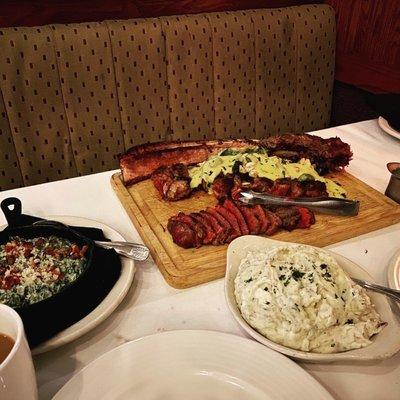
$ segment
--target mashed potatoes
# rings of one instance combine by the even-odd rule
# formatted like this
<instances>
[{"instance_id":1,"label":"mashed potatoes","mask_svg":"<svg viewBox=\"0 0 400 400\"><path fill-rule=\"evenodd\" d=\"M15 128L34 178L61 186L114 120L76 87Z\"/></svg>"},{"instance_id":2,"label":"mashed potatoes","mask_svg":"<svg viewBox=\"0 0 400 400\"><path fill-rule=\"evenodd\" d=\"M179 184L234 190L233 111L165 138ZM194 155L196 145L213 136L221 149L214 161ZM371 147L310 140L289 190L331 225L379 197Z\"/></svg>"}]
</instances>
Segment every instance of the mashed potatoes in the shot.
<instances>
[{"instance_id":1,"label":"mashed potatoes","mask_svg":"<svg viewBox=\"0 0 400 400\"><path fill-rule=\"evenodd\" d=\"M244 319L260 333L272 341L298 350L322 353L334 353L364 347L370 344L372 336L380 332L385 324L381 320L365 290L351 281L332 256L326 252L302 245L280 246L269 251L250 252L241 262L235 282L235 294L237 303Z\"/></svg>"}]
</instances>

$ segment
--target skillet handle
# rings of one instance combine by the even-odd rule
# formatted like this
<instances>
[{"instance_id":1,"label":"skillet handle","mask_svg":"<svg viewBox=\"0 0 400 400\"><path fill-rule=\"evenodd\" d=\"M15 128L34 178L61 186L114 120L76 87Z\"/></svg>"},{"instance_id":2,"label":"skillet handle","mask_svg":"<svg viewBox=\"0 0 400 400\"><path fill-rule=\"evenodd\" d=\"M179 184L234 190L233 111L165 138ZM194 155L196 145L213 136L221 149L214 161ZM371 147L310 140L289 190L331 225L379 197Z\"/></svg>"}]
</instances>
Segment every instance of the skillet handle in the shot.
<instances>
[{"instance_id":1,"label":"skillet handle","mask_svg":"<svg viewBox=\"0 0 400 400\"><path fill-rule=\"evenodd\" d=\"M20 221L22 213L22 205L21 201L17 198L13 197L10 197L3 200L0 205L3 212L7 221L9 227L11 227L18 226L18 222Z\"/></svg>"}]
</instances>

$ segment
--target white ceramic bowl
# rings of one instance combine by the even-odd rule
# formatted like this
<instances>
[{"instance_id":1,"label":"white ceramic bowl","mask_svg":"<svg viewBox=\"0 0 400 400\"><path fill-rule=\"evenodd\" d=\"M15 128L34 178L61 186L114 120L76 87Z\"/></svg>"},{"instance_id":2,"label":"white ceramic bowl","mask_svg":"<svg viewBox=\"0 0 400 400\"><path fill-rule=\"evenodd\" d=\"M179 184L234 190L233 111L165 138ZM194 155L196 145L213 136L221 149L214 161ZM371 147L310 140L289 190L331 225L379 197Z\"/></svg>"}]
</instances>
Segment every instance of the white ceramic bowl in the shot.
<instances>
[{"instance_id":1,"label":"white ceramic bowl","mask_svg":"<svg viewBox=\"0 0 400 400\"><path fill-rule=\"evenodd\" d=\"M292 243L279 241L258 236L248 235L236 239L229 245L227 255L227 269L225 279L225 294L228 306L234 317L244 330L255 339L266 346L293 358L313 362L328 362L349 360L353 361L357 360L364 361L376 360L388 358L400 350L400 326L392 312L388 301L385 296L371 292L368 293L383 321L387 322L387 326L377 335L373 339L373 343L366 347L345 352L329 354L313 353L296 350L276 343L268 339L259 333L248 324L243 318L236 302L234 291L234 281L237 274L241 259L245 257L249 251L259 250L262 249L267 250L281 245L296 244ZM373 282L372 277L359 266L341 255L325 250L335 257L340 266L352 277L361 279Z\"/></svg>"}]
</instances>

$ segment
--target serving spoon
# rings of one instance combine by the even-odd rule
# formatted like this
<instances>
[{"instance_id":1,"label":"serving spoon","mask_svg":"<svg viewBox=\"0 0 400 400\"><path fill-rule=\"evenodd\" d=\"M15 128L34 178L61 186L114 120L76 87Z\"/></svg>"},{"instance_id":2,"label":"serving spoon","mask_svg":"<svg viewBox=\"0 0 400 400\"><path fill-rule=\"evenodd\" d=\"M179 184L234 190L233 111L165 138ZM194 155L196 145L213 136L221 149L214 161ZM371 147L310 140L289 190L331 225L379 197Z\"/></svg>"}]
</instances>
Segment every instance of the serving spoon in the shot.
<instances>
[{"instance_id":1,"label":"serving spoon","mask_svg":"<svg viewBox=\"0 0 400 400\"><path fill-rule=\"evenodd\" d=\"M355 283L366 289L368 289L387 296L395 300L400 302L400 290L393 289L379 285L375 284L362 280L354 278L351 278Z\"/></svg>"},{"instance_id":2,"label":"serving spoon","mask_svg":"<svg viewBox=\"0 0 400 400\"><path fill-rule=\"evenodd\" d=\"M147 259L149 255L149 249L144 245L136 243L131 242L109 241L104 241L92 240L98 246L107 249L114 249L116 253L131 259L138 261L143 261ZM45 220L41 220L33 223L32 225L39 226L45 226L56 227L60 228L67 229L75 233L77 236L84 237L84 236L69 226L63 223L57 221Z\"/></svg>"}]
</instances>

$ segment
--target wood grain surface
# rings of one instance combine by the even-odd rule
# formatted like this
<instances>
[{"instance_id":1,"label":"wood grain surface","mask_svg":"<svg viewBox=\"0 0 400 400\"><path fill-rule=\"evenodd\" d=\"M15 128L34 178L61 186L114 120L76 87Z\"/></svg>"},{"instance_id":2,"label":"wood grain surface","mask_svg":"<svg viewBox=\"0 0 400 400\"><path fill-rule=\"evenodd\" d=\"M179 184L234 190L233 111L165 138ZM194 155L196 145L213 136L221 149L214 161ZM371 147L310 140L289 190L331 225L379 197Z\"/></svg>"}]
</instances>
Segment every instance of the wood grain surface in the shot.
<instances>
[{"instance_id":1,"label":"wood grain surface","mask_svg":"<svg viewBox=\"0 0 400 400\"><path fill-rule=\"evenodd\" d=\"M357 86L376 93L385 92L400 92L400 0L350 0L346 1L340 0L324 0L336 10L337 34L336 71L336 79L343 82Z\"/></svg>"},{"instance_id":2,"label":"wood grain surface","mask_svg":"<svg viewBox=\"0 0 400 400\"><path fill-rule=\"evenodd\" d=\"M112 176L111 181L112 186L130 218L147 246L166 281L175 288L185 288L223 277L225 273L226 253L227 245L217 246L203 246L197 249L183 249L174 244L170 235L166 229L168 219L180 211L187 212L198 211L216 203L215 198L202 191L197 192L190 198L175 202L167 202L162 200L150 180L146 180L127 188L123 184L121 176L118 172ZM348 173L341 173L330 176L336 181L343 185L348 192L348 198L360 200L360 214L355 217L345 217L322 215L316 215L316 224L309 229L298 229L291 232L281 232L271 237L281 240L308 244L318 246L324 246L348 239L400 222L400 206L382 194L367 185Z\"/></svg>"},{"instance_id":3,"label":"wood grain surface","mask_svg":"<svg viewBox=\"0 0 400 400\"><path fill-rule=\"evenodd\" d=\"M69 23L99 21L107 19L124 19L146 17L155 17L169 15L190 14L194 13L248 9L255 8L268 8L292 6L311 3L307 0L0 0L0 27L21 26L34 26L58 23ZM322 0L314 0L312 3L322 3Z\"/></svg>"}]
</instances>

